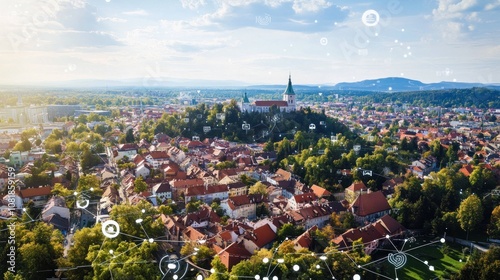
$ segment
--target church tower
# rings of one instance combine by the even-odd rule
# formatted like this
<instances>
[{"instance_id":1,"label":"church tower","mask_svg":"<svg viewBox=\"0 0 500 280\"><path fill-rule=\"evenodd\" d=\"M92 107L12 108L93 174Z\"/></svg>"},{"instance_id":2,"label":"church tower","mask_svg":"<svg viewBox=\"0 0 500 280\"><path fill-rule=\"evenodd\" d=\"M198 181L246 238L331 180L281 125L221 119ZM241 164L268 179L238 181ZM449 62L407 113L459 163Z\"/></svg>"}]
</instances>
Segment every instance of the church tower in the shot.
<instances>
[{"instance_id":1,"label":"church tower","mask_svg":"<svg viewBox=\"0 0 500 280\"><path fill-rule=\"evenodd\" d=\"M250 111L250 104L251 106L249 99L248 99L246 91L245 92L241 102L241 106L240 107L242 112L249 111Z\"/></svg>"},{"instance_id":2,"label":"church tower","mask_svg":"<svg viewBox=\"0 0 500 280\"><path fill-rule=\"evenodd\" d=\"M287 110L285 111L295 111L296 109L296 100L295 98L296 96L293 90L291 79L291 75L290 73L289 78L288 84L283 94L283 100L287 102L288 106Z\"/></svg>"}]
</instances>

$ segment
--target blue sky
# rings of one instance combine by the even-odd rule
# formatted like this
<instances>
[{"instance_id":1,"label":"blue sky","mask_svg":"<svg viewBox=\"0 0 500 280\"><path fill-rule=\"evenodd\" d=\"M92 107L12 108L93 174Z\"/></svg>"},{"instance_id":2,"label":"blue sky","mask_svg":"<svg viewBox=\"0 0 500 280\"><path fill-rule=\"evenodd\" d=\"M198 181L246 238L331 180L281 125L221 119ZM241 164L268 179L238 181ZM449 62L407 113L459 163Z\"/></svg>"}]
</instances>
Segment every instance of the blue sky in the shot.
<instances>
[{"instance_id":1,"label":"blue sky","mask_svg":"<svg viewBox=\"0 0 500 280\"><path fill-rule=\"evenodd\" d=\"M116 0L0 0L0 84L34 84L43 82L85 79L105 79L116 80L136 78L146 80L160 80L169 78L241 81L250 84L285 84L290 71L296 84L330 84L391 76L399 76L429 82L446 81L500 83L500 0L423 0L419 1L387 0L368 1L328 0L145 0L138 1Z\"/></svg>"}]
</instances>

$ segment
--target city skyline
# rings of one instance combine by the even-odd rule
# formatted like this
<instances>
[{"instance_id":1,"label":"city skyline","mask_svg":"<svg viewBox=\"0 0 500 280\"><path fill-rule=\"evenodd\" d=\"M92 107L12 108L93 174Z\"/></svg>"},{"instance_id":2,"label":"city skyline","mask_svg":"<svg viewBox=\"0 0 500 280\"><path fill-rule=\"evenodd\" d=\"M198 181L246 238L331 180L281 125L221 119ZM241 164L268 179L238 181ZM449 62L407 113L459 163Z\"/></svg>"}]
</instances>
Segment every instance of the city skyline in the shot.
<instances>
[{"instance_id":1,"label":"city skyline","mask_svg":"<svg viewBox=\"0 0 500 280\"><path fill-rule=\"evenodd\" d=\"M393 0L360 2L316 0L229 0L123 1L103 0L97 1L63 0L34 1L0 2L0 85L31 85L79 80L122 80L135 79L161 82L170 79L189 79L235 81L251 84L282 84L289 72L293 74L294 84L332 84L388 77L403 77L429 83L442 81L500 83L500 36L497 32L500 1L450 0L407 2Z\"/></svg>"}]
</instances>

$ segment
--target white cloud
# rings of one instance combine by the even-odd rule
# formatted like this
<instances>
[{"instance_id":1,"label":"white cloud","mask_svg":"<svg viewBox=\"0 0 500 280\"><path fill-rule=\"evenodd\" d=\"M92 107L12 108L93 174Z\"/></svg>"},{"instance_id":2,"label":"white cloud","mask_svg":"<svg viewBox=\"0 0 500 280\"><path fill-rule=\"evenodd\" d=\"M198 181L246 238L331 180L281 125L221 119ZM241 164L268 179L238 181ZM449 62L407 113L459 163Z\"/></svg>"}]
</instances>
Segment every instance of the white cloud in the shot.
<instances>
[{"instance_id":1,"label":"white cloud","mask_svg":"<svg viewBox=\"0 0 500 280\"><path fill-rule=\"evenodd\" d=\"M295 12L299 14L301 13L314 12L314 13L331 6L333 4L324 0L295 0L292 7Z\"/></svg>"},{"instance_id":2,"label":"white cloud","mask_svg":"<svg viewBox=\"0 0 500 280\"><path fill-rule=\"evenodd\" d=\"M149 15L150 14L146 11L142 9L138 9L140 10L136 10L124 12L121 14L128 15L145 16Z\"/></svg>"},{"instance_id":3,"label":"white cloud","mask_svg":"<svg viewBox=\"0 0 500 280\"><path fill-rule=\"evenodd\" d=\"M112 22L121 23L127 22L127 20L125 19L113 17L101 17L97 18L98 23L99 22L106 21Z\"/></svg>"},{"instance_id":4,"label":"white cloud","mask_svg":"<svg viewBox=\"0 0 500 280\"><path fill-rule=\"evenodd\" d=\"M492 10L500 6L500 0L495 1L494 3L490 3L485 6L485 10L490 11L488 10Z\"/></svg>"},{"instance_id":5,"label":"white cloud","mask_svg":"<svg viewBox=\"0 0 500 280\"><path fill-rule=\"evenodd\" d=\"M433 15L438 19L445 19L462 18L464 12L466 12L477 4L477 0L463 0L459 1L453 0L439 0L438 8L433 10Z\"/></svg>"},{"instance_id":6,"label":"white cloud","mask_svg":"<svg viewBox=\"0 0 500 280\"><path fill-rule=\"evenodd\" d=\"M201 7L206 5L208 3L204 0L180 0L183 8L188 8L192 10L195 10Z\"/></svg>"}]
</instances>

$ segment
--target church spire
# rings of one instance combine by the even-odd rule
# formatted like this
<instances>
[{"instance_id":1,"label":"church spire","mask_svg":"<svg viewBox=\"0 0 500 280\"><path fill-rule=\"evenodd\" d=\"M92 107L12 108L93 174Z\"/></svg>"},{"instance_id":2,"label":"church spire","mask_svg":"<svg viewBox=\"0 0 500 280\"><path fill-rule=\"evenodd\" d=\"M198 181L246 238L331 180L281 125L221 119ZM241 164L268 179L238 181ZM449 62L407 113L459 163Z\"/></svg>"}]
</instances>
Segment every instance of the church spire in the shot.
<instances>
[{"instance_id":1,"label":"church spire","mask_svg":"<svg viewBox=\"0 0 500 280\"><path fill-rule=\"evenodd\" d=\"M247 96L247 92L245 91L243 99L243 103L250 103L248 97Z\"/></svg>"},{"instance_id":2,"label":"church spire","mask_svg":"<svg viewBox=\"0 0 500 280\"><path fill-rule=\"evenodd\" d=\"M295 95L294 91L293 90L291 79L291 74L289 74L289 79L287 87L285 90L284 95Z\"/></svg>"}]
</instances>

